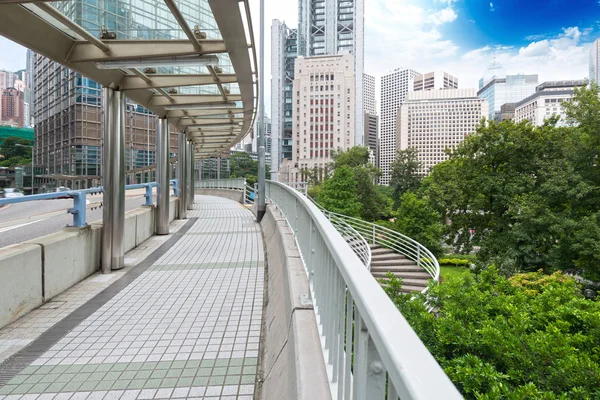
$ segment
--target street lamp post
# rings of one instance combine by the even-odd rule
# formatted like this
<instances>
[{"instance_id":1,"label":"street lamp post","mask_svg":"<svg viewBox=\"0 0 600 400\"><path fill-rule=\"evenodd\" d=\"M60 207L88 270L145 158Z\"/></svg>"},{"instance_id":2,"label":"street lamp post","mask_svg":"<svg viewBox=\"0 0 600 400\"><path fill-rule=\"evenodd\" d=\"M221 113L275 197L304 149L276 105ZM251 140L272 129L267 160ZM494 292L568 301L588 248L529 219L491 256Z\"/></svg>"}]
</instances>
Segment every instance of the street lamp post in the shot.
<instances>
[{"instance_id":1,"label":"street lamp post","mask_svg":"<svg viewBox=\"0 0 600 400\"><path fill-rule=\"evenodd\" d=\"M34 168L34 146L31 145L15 144L15 146L22 147L28 147L32 149L32 153L31 158L32 162L31 163L32 167L31 176L31 194L34 194L34 179L35 175Z\"/></svg>"}]
</instances>

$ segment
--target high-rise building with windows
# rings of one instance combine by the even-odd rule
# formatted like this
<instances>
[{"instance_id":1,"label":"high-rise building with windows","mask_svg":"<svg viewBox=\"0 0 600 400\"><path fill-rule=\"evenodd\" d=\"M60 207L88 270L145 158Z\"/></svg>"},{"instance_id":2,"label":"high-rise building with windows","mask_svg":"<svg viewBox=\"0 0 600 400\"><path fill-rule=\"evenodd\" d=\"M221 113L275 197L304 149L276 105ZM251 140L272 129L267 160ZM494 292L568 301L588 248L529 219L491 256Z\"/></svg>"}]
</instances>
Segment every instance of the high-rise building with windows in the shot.
<instances>
[{"instance_id":1,"label":"high-rise building with windows","mask_svg":"<svg viewBox=\"0 0 600 400\"><path fill-rule=\"evenodd\" d=\"M94 184L101 174L102 122L102 105L101 85L71 70L40 55L36 55L34 69L35 157L35 164L44 165L48 174L67 175L69 179L82 181L82 186ZM96 37L100 37L103 27L116 34L117 39L166 39L174 37L185 38L180 25L164 3L147 0L100 2L89 0L68 0L55 5L62 13ZM155 116L140 106L128 103L125 118L125 148L126 168L129 172L155 163ZM207 0L179 0L178 6L186 21L195 21L211 40L218 30ZM199 67L159 67L157 73L176 73L179 69L197 73L207 73ZM207 87L187 87L180 89L182 94L217 93L216 89ZM176 154L177 135L171 135L171 153ZM140 172L129 182L152 179ZM223 70L227 71L228 65L222 65Z\"/></svg>"},{"instance_id":2,"label":"high-rise building with windows","mask_svg":"<svg viewBox=\"0 0 600 400\"><path fill-rule=\"evenodd\" d=\"M485 100L477 97L476 89L447 89L441 90L417 91L408 93L407 97L400 107L397 117L396 132L396 147L400 150L415 148L419 151L419 159L422 166L419 172L426 175L432 167L448 158L445 150L454 148L463 141L466 136L474 132L478 123L488 114L488 106Z\"/></svg>"},{"instance_id":3,"label":"high-rise building with windows","mask_svg":"<svg viewBox=\"0 0 600 400\"><path fill-rule=\"evenodd\" d=\"M381 114L380 123L379 161L379 167L382 171L381 184L389 185L390 175L390 167L395 158L396 150L396 118L400 106L405 99L408 92L413 90L415 77L421 74L411 69L399 68L385 75L381 78L380 103Z\"/></svg>"},{"instance_id":4,"label":"high-rise building with windows","mask_svg":"<svg viewBox=\"0 0 600 400\"><path fill-rule=\"evenodd\" d=\"M484 73L484 75L479 82L479 90L477 95L487 101L489 106L489 112L488 119L499 121L502 115L501 106L507 103L516 103L533 94L538 84L538 74L524 75L525 74L512 75L507 75L505 71L500 64L493 62Z\"/></svg>"},{"instance_id":5,"label":"high-rise building with windows","mask_svg":"<svg viewBox=\"0 0 600 400\"><path fill-rule=\"evenodd\" d=\"M589 78L590 82L600 83L600 39L597 39L592 43L590 51L589 68Z\"/></svg>"},{"instance_id":6,"label":"high-rise building with windows","mask_svg":"<svg viewBox=\"0 0 600 400\"><path fill-rule=\"evenodd\" d=\"M350 54L332 56L300 57L296 60L295 78L293 84L293 101L294 111L293 134L294 139L292 160L286 160L286 178L292 181L303 180L303 171L318 169L322 175L326 175L328 165L332 160L332 152L338 150L347 150L354 146L354 131L355 79L353 68L353 58Z\"/></svg>"},{"instance_id":7,"label":"high-rise building with windows","mask_svg":"<svg viewBox=\"0 0 600 400\"><path fill-rule=\"evenodd\" d=\"M372 115L377 115L377 107L375 91L375 77L367 74L363 74L363 79L364 113Z\"/></svg>"},{"instance_id":8,"label":"high-rise building with windows","mask_svg":"<svg viewBox=\"0 0 600 400\"><path fill-rule=\"evenodd\" d=\"M1 97L2 111L0 121L12 122L17 124L17 127L22 128L24 127L25 115L24 96L24 92L12 87L4 90Z\"/></svg>"},{"instance_id":9,"label":"high-rise building with windows","mask_svg":"<svg viewBox=\"0 0 600 400\"><path fill-rule=\"evenodd\" d=\"M271 155L272 163L271 167L272 177L276 180L276 173L282 160L292 158L292 128L293 118L292 95L292 86L294 78L294 67L297 54L297 30L290 28L284 23L274 18L271 29L271 70L272 74L271 81L271 138L272 142Z\"/></svg>"},{"instance_id":10,"label":"high-rise building with windows","mask_svg":"<svg viewBox=\"0 0 600 400\"><path fill-rule=\"evenodd\" d=\"M414 79L414 91L429 90L452 89L458 89L458 78L452 75L445 72L439 71L435 71L428 73L421 75L422 74L417 75Z\"/></svg>"},{"instance_id":11,"label":"high-rise building with windows","mask_svg":"<svg viewBox=\"0 0 600 400\"><path fill-rule=\"evenodd\" d=\"M515 104L514 113L514 118L516 122L527 120L536 126L542 126L546 120L552 116L559 116L558 126L562 126L566 125L566 116L565 111L562 106L563 103L570 101L574 94L575 89L587 86L588 80L570 80L568 81L553 81L545 82L538 86L535 93L519 102Z\"/></svg>"},{"instance_id":12,"label":"high-rise building with windows","mask_svg":"<svg viewBox=\"0 0 600 400\"><path fill-rule=\"evenodd\" d=\"M375 166L379 166L379 148L378 144L379 124L379 118L377 114L375 88L375 77L367 74L363 74L364 118L364 145L370 148L372 157L372 161Z\"/></svg>"},{"instance_id":13,"label":"high-rise building with windows","mask_svg":"<svg viewBox=\"0 0 600 400\"><path fill-rule=\"evenodd\" d=\"M364 66L364 0L299 0L298 55L307 57L323 55L354 54L354 69L356 94L355 115L355 144L364 145L364 120L363 89L362 85Z\"/></svg>"}]
</instances>

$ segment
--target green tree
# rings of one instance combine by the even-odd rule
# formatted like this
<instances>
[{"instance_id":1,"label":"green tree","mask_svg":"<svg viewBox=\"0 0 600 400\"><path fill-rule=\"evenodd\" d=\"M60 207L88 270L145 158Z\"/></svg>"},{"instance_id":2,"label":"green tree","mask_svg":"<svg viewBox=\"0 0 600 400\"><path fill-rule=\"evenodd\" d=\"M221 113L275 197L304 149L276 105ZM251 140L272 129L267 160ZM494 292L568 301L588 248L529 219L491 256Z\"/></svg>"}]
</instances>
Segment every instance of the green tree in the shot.
<instances>
[{"instance_id":1,"label":"green tree","mask_svg":"<svg viewBox=\"0 0 600 400\"><path fill-rule=\"evenodd\" d=\"M394 218L393 222L387 221L380 221L379 224L385 226L411 238L422 244L431 251L434 255L438 256L442 254L442 238L444 231L441 215L430 205L427 199L421 198L412 192L407 192L402 195L400 199L400 206L393 214Z\"/></svg>"},{"instance_id":2,"label":"green tree","mask_svg":"<svg viewBox=\"0 0 600 400\"><path fill-rule=\"evenodd\" d=\"M229 158L231 175L240 178L250 175L258 176L258 162L253 160L249 154L245 152L233 152Z\"/></svg>"},{"instance_id":3,"label":"green tree","mask_svg":"<svg viewBox=\"0 0 600 400\"><path fill-rule=\"evenodd\" d=\"M354 171L349 166L343 166L336 169L332 177L328 179L323 183L323 187L318 198L319 203L329 211L359 218L361 210L361 204L356 195L356 184Z\"/></svg>"},{"instance_id":4,"label":"green tree","mask_svg":"<svg viewBox=\"0 0 600 400\"><path fill-rule=\"evenodd\" d=\"M422 176L418 173L422 165L418 157L419 153L418 149L414 148L409 148L407 149L398 151L395 159L390 168L390 174L391 174L389 186L394 189L394 200L398 206L400 197L406 192L415 192L420 186Z\"/></svg>"},{"instance_id":5,"label":"green tree","mask_svg":"<svg viewBox=\"0 0 600 400\"><path fill-rule=\"evenodd\" d=\"M516 275L508 279L499 274L494 266L478 275L468 274L451 278L441 285L431 285L427 295L428 305L437 309L435 314L429 312L424 304L425 295L403 295L397 291L400 283L391 279L386 290L396 305L466 399L600 399L600 302L585 299L574 279L559 272L549 276L539 272Z\"/></svg>"},{"instance_id":6,"label":"green tree","mask_svg":"<svg viewBox=\"0 0 600 400\"><path fill-rule=\"evenodd\" d=\"M31 164L31 156L32 150L30 146L33 144L29 140L14 136L6 137L0 145L0 153L3 157L0 162L0 166L5 167L11 167ZM24 146L17 146L22 145Z\"/></svg>"}]
</instances>

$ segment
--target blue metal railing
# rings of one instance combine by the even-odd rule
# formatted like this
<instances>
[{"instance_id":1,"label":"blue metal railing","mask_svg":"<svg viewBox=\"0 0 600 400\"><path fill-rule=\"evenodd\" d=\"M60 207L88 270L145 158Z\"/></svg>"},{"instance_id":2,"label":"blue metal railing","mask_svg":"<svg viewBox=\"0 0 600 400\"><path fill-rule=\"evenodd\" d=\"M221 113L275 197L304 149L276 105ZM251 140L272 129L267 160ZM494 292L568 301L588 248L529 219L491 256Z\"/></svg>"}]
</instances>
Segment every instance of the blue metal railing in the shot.
<instances>
[{"instance_id":1,"label":"blue metal railing","mask_svg":"<svg viewBox=\"0 0 600 400\"><path fill-rule=\"evenodd\" d=\"M87 226L87 219L86 196L89 194L96 194L103 193L103 187L95 187L86 189L30 195L12 198L0 198L0 205L29 202L33 201L53 199L58 199L68 197L72 198L74 202L73 207L66 212L73 214L73 227L82 227ZM145 201L144 206L153 206L153 201L152 188L158 185L155 181L149 183L126 185L124 190L145 189ZM173 188L174 196L179 196L178 179L170 180L170 184Z\"/></svg>"}]
</instances>

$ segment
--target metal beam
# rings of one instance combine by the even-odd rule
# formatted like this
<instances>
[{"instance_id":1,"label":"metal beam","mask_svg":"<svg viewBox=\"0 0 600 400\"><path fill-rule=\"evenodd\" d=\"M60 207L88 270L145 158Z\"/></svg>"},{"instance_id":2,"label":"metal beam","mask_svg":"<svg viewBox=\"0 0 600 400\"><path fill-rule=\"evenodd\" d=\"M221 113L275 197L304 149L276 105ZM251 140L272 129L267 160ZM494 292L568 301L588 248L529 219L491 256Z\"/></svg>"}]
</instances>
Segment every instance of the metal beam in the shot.
<instances>
[{"instance_id":1,"label":"metal beam","mask_svg":"<svg viewBox=\"0 0 600 400\"><path fill-rule=\"evenodd\" d=\"M202 46L199 42L193 31L191 30L184 17L173 0L164 0L167 6L188 38L198 52L202 52Z\"/></svg>"},{"instance_id":2,"label":"metal beam","mask_svg":"<svg viewBox=\"0 0 600 400\"><path fill-rule=\"evenodd\" d=\"M96 46L87 42L76 41L67 60L68 63L93 62L127 60L132 60L141 59L146 60L155 58L194 55L217 54L227 52L224 42L220 40L204 40L201 53L187 40L175 39L177 40L107 40L105 44L109 44L110 53L106 54Z\"/></svg>"},{"instance_id":3,"label":"metal beam","mask_svg":"<svg viewBox=\"0 0 600 400\"><path fill-rule=\"evenodd\" d=\"M183 110L173 110L167 112L167 117L170 118L195 117L209 116L226 114L228 110L231 110L234 115L243 113L243 108L224 108L220 109L200 110L187 109L185 114Z\"/></svg>"},{"instance_id":4,"label":"metal beam","mask_svg":"<svg viewBox=\"0 0 600 400\"><path fill-rule=\"evenodd\" d=\"M203 125L225 124L228 125L234 123L238 123L243 121L243 118L234 118L232 119L228 118L194 119L187 119L181 118L177 124L178 127L189 126L197 126L201 127Z\"/></svg>"},{"instance_id":5,"label":"metal beam","mask_svg":"<svg viewBox=\"0 0 600 400\"><path fill-rule=\"evenodd\" d=\"M215 103L223 101L221 95L171 95L175 101L173 103L167 99L161 96L154 96L151 101L150 104L154 106L162 106L174 104L181 105L187 105L209 103ZM241 96L239 95L229 95L229 101L241 101Z\"/></svg>"},{"instance_id":6,"label":"metal beam","mask_svg":"<svg viewBox=\"0 0 600 400\"><path fill-rule=\"evenodd\" d=\"M214 85L215 83L211 75L209 74L183 75L157 75L145 76L150 82L139 76L129 76L125 77L121 85L122 90L132 90L158 88L193 86ZM222 75L222 82L231 83L238 81L235 74ZM136 69L130 69L133 70L140 72Z\"/></svg>"},{"instance_id":7,"label":"metal beam","mask_svg":"<svg viewBox=\"0 0 600 400\"><path fill-rule=\"evenodd\" d=\"M18 3L38 3L47 2L64 1L68 1L66 0L0 0L0 5L4 4L8 4L13 3L11 4Z\"/></svg>"},{"instance_id":8,"label":"metal beam","mask_svg":"<svg viewBox=\"0 0 600 400\"><path fill-rule=\"evenodd\" d=\"M70 28L82 37L86 39L86 44L101 54L105 55L111 52L111 48L106 44L92 35L87 31L51 5L44 3L37 3L37 7L51 16L61 23Z\"/></svg>"}]
</instances>

